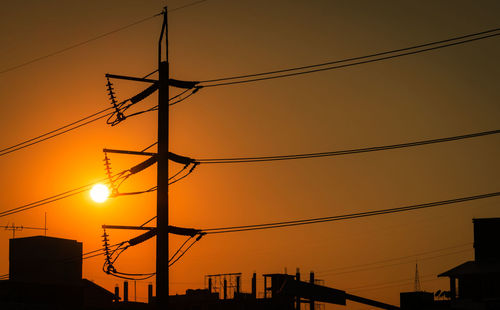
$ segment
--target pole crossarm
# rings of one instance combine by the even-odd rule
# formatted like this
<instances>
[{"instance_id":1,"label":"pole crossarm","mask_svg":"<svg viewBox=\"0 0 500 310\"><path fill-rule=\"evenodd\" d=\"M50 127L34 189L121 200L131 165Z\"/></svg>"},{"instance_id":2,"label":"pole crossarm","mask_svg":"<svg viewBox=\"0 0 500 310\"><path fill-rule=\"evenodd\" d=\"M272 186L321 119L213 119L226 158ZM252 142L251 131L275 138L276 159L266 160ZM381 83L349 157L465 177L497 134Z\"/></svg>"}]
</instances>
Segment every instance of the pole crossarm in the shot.
<instances>
[{"instance_id":1,"label":"pole crossarm","mask_svg":"<svg viewBox=\"0 0 500 310\"><path fill-rule=\"evenodd\" d=\"M108 153L128 154L129 155L139 155L150 156L156 160L157 160L158 153L138 151L120 150L103 148L103 152ZM168 152L168 159L173 161L177 163L186 165L196 163L196 160L192 158L185 156L179 155L172 152Z\"/></svg>"},{"instance_id":2,"label":"pole crossarm","mask_svg":"<svg viewBox=\"0 0 500 310\"><path fill-rule=\"evenodd\" d=\"M177 235L188 236L193 237L197 235L198 234L202 234L202 231L198 229L190 228L180 227L169 225L167 229L169 233ZM103 230L104 229L112 229L135 230L143 230L154 231L156 235L156 232L157 228L155 227L136 226L120 225L102 225Z\"/></svg>"},{"instance_id":3,"label":"pole crossarm","mask_svg":"<svg viewBox=\"0 0 500 310\"><path fill-rule=\"evenodd\" d=\"M168 81L169 86L172 86L178 88L187 89L191 89L197 87L197 85L201 82L197 81L186 81L174 79L169 78ZM110 74L108 73L104 76L108 78L127 80L143 82L157 84L159 83L159 80L144 78L135 77L122 75Z\"/></svg>"},{"instance_id":4,"label":"pole crossarm","mask_svg":"<svg viewBox=\"0 0 500 310\"><path fill-rule=\"evenodd\" d=\"M104 147L103 152L108 153L115 153L122 154L135 155L154 156L158 155L157 154L157 153L150 152L134 151L125 150L109 149L105 148Z\"/></svg>"},{"instance_id":5,"label":"pole crossarm","mask_svg":"<svg viewBox=\"0 0 500 310\"><path fill-rule=\"evenodd\" d=\"M135 77L122 75L110 74L108 73L104 75L106 76L104 77L109 78L118 79L135 81L151 83L158 83L158 80L152 79Z\"/></svg>"},{"instance_id":6,"label":"pole crossarm","mask_svg":"<svg viewBox=\"0 0 500 310\"><path fill-rule=\"evenodd\" d=\"M114 229L133 230L152 230L156 229L156 227L152 227L136 226L118 225L102 225L102 228L105 229Z\"/></svg>"}]
</instances>

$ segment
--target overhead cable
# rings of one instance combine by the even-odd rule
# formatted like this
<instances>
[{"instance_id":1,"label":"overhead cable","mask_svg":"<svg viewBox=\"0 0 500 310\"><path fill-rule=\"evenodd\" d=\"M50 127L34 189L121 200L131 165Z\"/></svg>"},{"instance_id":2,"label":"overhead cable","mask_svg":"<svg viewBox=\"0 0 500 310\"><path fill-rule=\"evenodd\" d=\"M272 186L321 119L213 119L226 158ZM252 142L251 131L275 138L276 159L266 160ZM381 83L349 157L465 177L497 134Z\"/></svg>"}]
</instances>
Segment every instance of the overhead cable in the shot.
<instances>
[{"instance_id":1,"label":"overhead cable","mask_svg":"<svg viewBox=\"0 0 500 310\"><path fill-rule=\"evenodd\" d=\"M67 51L87 44L100 39L129 28L142 23L159 16L163 14L163 12L161 13L155 14L131 23L110 31L80 42L66 47L45 55L37 57L23 63L18 64L4 69L0 71L0 75L17 69L25 66L45 59L54 56L61 54ZM171 9L167 11L168 13L183 9L206 1L208 0L199 0L201 1L196 1Z\"/></svg>"},{"instance_id":2,"label":"overhead cable","mask_svg":"<svg viewBox=\"0 0 500 310\"><path fill-rule=\"evenodd\" d=\"M483 199L500 196L500 192L494 192L478 195L458 198L407 206L395 208L385 209L356 213L323 217L288 221L239 226L233 226L216 228L202 229L202 231L208 234L216 234L238 232L289 227L328 222L344 220L373 216L390 214L440 206L446 206L446 205Z\"/></svg>"},{"instance_id":3,"label":"overhead cable","mask_svg":"<svg viewBox=\"0 0 500 310\"><path fill-rule=\"evenodd\" d=\"M449 250L454 249L466 247L471 248L469 247L473 244L469 242L458 245L452 246L428 251L415 253L411 255L407 255L383 260L376 261L368 263L359 264L334 268L323 270L316 272L316 274L322 276L334 272L335 275L337 271L338 272L343 272L344 270L348 270L357 268L370 266L382 264L396 261L419 257L430 254Z\"/></svg>"},{"instance_id":4,"label":"overhead cable","mask_svg":"<svg viewBox=\"0 0 500 310\"><path fill-rule=\"evenodd\" d=\"M500 28L496 28L480 32L433 42L387 51L356 57L310 65L284 69L251 74L205 80L200 82L202 87L209 87L222 86L261 81L287 77L348 67L391 59L399 57L422 53L485 39L495 37L500 35Z\"/></svg>"},{"instance_id":5,"label":"overhead cable","mask_svg":"<svg viewBox=\"0 0 500 310\"><path fill-rule=\"evenodd\" d=\"M316 153L257 157L220 158L210 159L197 159L192 162L192 167L186 174L175 180L171 178L170 185L177 182L191 174L198 164L212 164L235 163L263 162L267 161L286 160L310 158L345 155L386 150L423 145L437 143L452 141L483 136L500 133L500 130L488 131L464 135L428 140L391 145L348 150ZM12 209L4 211L0 211L0 217L2 217L27 210L53 202L58 200L76 195L89 189L95 183L93 183L53 196L25 205ZM124 175L129 170L125 170L113 176L123 181L131 175ZM142 192L151 192L158 188L154 187ZM99 181L102 182L108 180L108 177ZM186 165L179 173L187 169Z\"/></svg>"},{"instance_id":6,"label":"overhead cable","mask_svg":"<svg viewBox=\"0 0 500 310\"><path fill-rule=\"evenodd\" d=\"M191 91L193 92L186 97L188 97L197 91L202 87L208 87L237 84L277 78L340 68L393 58L432 50L465 43L500 35L500 28L496 28L481 32L428 43L399 49L357 57L350 58L306 66L266 72L214 79L202 81L201 83L210 83L207 85L200 85ZM101 117L90 121L86 123L66 131L48 137L39 141L33 141L42 137L63 129L73 124L69 124L55 130L34 138L22 142L7 148L0 150L0 156L4 155L46 140L82 126L97 120L106 116ZM319 67L369 58L401 52L439 44L447 43L452 41L453 43L433 47L421 50L380 58L338 66L322 68ZM108 108L77 121L80 122L91 117L112 109ZM264 76L261 78L238 81L231 81L231 80L239 79ZM157 106L147 110L136 113L141 114L147 112L156 110ZM292 72L289 74L265 77L267 75ZM310 68L319 68L314 70L293 72ZM209 84L218 81L230 81L230 82L225 83ZM455 42L456 40L470 38L472 39ZM146 75L146 77L156 72L156 70ZM184 97L182 100L170 103L175 104L185 99ZM113 115L114 111L109 114L105 116ZM204 2L199 1L193 4Z\"/></svg>"},{"instance_id":7,"label":"overhead cable","mask_svg":"<svg viewBox=\"0 0 500 310\"><path fill-rule=\"evenodd\" d=\"M82 186L66 191L62 193L45 198L34 202L23 205L18 207L3 211L0 211L0 217L3 217L17 213L22 212L38 207L60 200L66 198L82 193L89 190L95 183L100 182L105 182L109 179L106 177L95 182ZM125 172L121 172L114 175L116 176L121 175Z\"/></svg>"},{"instance_id":8,"label":"overhead cable","mask_svg":"<svg viewBox=\"0 0 500 310\"><path fill-rule=\"evenodd\" d=\"M359 272L368 271L390 267L403 265L412 263L415 264L415 255L408 260L397 262L396 263L379 265L376 266L360 268L341 271L324 273L321 275L322 277L329 276L334 276ZM436 259L438 258L447 257L453 255L461 254L469 252L470 253L472 249L466 249L464 250L456 251L444 254L436 255L427 257L419 258L418 259L419 262L423 261Z\"/></svg>"},{"instance_id":9,"label":"overhead cable","mask_svg":"<svg viewBox=\"0 0 500 310\"><path fill-rule=\"evenodd\" d=\"M244 157L222 158L203 158L197 159L195 160L201 164L224 164L241 163L262 162L266 162L284 160L290 160L311 158L324 157L338 156L372 152L396 149L420 146L454 141L492 135L500 133L500 129L495 129L497 130L486 131L462 135L427 140L423 140L411 142L396 144L353 149L334 151L312 153L308 153L288 155L263 156L257 157Z\"/></svg>"},{"instance_id":10,"label":"overhead cable","mask_svg":"<svg viewBox=\"0 0 500 310\"><path fill-rule=\"evenodd\" d=\"M99 115L112 109L113 108L107 108L68 124L33 138L29 139L6 148L0 150L0 156L2 156L25 148L39 143L50 139L71 131L106 117L112 114L114 112L111 112L103 115Z\"/></svg>"},{"instance_id":11,"label":"overhead cable","mask_svg":"<svg viewBox=\"0 0 500 310\"><path fill-rule=\"evenodd\" d=\"M0 157L8 154L45 141L92 123L96 121L107 117L111 117L117 113L114 106L102 110L65 125L40 135L18 143L14 145L1 149L0 150ZM147 110L138 112L127 116L128 117L138 115L143 113L157 110L157 105ZM186 99L197 91L191 89L191 93L184 97L173 101L172 105L180 102ZM119 106L128 101L128 99L118 104ZM172 97L168 101L174 100L177 96ZM126 106L127 109L134 104L130 104L130 106ZM106 112L109 113L102 114Z\"/></svg>"},{"instance_id":12,"label":"overhead cable","mask_svg":"<svg viewBox=\"0 0 500 310\"><path fill-rule=\"evenodd\" d=\"M53 52L30 60L20 64L10 67L4 69L0 71L0 74L2 74L25 66L42 60L65 52L72 49L85 45L89 43L108 36L131 27L149 20L161 15L160 13L138 20L134 22L113 30L94 37L78 43L69 46Z\"/></svg>"}]
</instances>

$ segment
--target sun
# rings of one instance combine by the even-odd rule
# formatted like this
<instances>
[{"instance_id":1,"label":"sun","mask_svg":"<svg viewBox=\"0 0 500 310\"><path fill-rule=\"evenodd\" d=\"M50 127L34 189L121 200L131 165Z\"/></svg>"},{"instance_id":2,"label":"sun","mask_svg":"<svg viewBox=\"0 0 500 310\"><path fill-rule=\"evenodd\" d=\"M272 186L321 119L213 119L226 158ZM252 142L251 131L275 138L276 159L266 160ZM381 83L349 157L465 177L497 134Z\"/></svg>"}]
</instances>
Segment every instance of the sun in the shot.
<instances>
[{"instance_id":1,"label":"sun","mask_svg":"<svg viewBox=\"0 0 500 310\"><path fill-rule=\"evenodd\" d=\"M93 200L98 203L102 203L106 201L109 196L110 192L107 186L106 186L102 184L95 184L90 191L90 195L92 199Z\"/></svg>"}]
</instances>

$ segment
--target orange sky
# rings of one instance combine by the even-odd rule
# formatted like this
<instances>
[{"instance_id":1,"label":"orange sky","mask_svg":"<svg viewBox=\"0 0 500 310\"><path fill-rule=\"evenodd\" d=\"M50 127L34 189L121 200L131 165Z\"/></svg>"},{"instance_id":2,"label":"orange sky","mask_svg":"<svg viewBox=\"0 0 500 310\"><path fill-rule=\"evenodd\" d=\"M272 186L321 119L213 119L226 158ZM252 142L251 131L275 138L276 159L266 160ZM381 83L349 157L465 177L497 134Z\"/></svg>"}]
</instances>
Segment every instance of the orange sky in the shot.
<instances>
[{"instance_id":1,"label":"orange sky","mask_svg":"<svg viewBox=\"0 0 500 310\"><path fill-rule=\"evenodd\" d=\"M171 151L196 158L309 153L390 144L497 129L500 112L498 88L500 42L498 37L438 51L338 70L250 84L205 89L171 109ZM330 158L238 165L200 165L191 176L172 186L170 218L173 225L202 228L250 224L343 214L402 206L499 191L500 137L488 137L416 148ZM171 76L178 79L201 80L319 63L414 45L498 27L499 1L426 1L415 4L392 1L246 1L211 0L169 14ZM415 260L418 260L423 290L447 289L447 281L436 279L436 275L472 258L472 217L498 217L498 197L459 205L356 220L274 230L206 236L171 269L171 293L183 293L185 289L203 287L204 274L243 272L243 289L249 292L251 273L295 272L297 266L305 273L312 271L329 286L397 305L400 291L412 290ZM159 17L107 37L0 75L0 148L7 147L110 106L105 87L104 73L143 76L155 69L158 38L161 22ZM131 118L116 127L107 126L104 120L40 144L0 157L1 186L0 210L6 210L104 178L102 147L140 150L156 141L156 113L150 113ZM0 71L160 12L166 1L10 1L0 11ZM23 213L1 218L0 225L43 226L44 212L48 213L48 235L82 241L85 252L101 247L102 224L139 225L156 214L155 193L132 197L119 197L98 206L83 194ZM154 272L154 240L123 253L118 267L126 272ZM84 261L84 276L111 290L120 281L101 272L101 257ZM122 190L143 190L155 185L156 169L152 168L127 180ZM145 86L134 82L114 81L118 99L127 99ZM8 273L8 240L11 236L7 231L0 233L0 274ZM384 264L384 268L358 267L366 270L340 274L344 267L409 256L413 257ZM135 156L112 155L112 167L115 172L128 168L141 160ZM131 232L111 231L112 244L132 236ZM147 281L137 283L139 301L145 299ZM144 108L156 105L156 94L138 106ZM167 1L171 9L191 2L186 0ZM26 230L16 234L21 237L37 234ZM173 237L172 250L183 240ZM346 309L366 309L350 303Z\"/></svg>"}]
</instances>

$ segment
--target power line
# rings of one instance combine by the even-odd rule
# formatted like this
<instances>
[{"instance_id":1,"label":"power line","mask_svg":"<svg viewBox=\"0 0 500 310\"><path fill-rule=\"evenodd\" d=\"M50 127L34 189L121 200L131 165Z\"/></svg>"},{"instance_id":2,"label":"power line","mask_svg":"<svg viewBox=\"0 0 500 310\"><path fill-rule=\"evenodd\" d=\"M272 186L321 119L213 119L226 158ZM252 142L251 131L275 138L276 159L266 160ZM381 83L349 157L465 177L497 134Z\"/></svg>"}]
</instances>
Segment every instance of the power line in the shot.
<instances>
[{"instance_id":1,"label":"power line","mask_svg":"<svg viewBox=\"0 0 500 310\"><path fill-rule=\"evenodd\" d=\"M239 226L233 226L216 228L202 229L202 231L208 234L216 234L238 232L258 230L270 229L304 225L328 222L352 219L372 216L389 214L409 211L446 205L495 197L500 196L500 192L495 192L478 195L458 198L440 201L407 206L402 207L378 210L356 213L324 217L289 221L265 223L266 224L258 224Z\"/></svg>"},{"instance_id":2,"label":"power line","mask_svg":"<svg viewBox=\"0 0 500 310\"><path fill-rule=\"evenodd\" d=\"M169 13L186 8L192 6L208 1L209 0L198 0L178 7L171 9L167 10L167 13Z\"/></svg>"},{"instance_id":3,"label":"power line","mask_svg":"<svg viewBox=\"0 0 500 310\"><path fill-rule=\"evenodd\" d=\"M86 40L69 46L53 52L30 60L25 62L2 70L0 74L3 74L17 69L25 66L45 59L51 57L58 55L67 51L87 44L110 35L126 29L149 20L156 17L162 15L159 13L154 15L141 19L116 29L102 34Z\"/></svg>"},{"instance_id":4,"label":"power line","mask_svg":"<svg viewBox=\"0 0 500 310\"><path fill-rule=\"evenodd\" d=\"M346 274L364 271L366 271L396 266L408 264L413 264L415 263L414 259L409 261L405 261L389 264L375 266L355 269L342 271L324 273L321 277L329 276ZM449 253L421 258L419 258L419 261L422 261L434 259L469 252L473 249L466 249L464 250L456 251ZM415 257L414 255L413 258Z\"/></svg>"},{"instance_id":5,"label":"power line","mask_svg":"<svg viewBox=\"0 0 500 310\"><path fill-rule=\"evenodd\" d=\"M106 177L95 182L82 186L66 191L62 193L51 196L34 202L23 205L18 207L3 211L0 211L0 217L3 217L17 213L22 212L41 206L60 200L66 198L79 194L86 191L91 187L97 182L101 182L108 181L108 178ZM114 175L113 177L119 176L118 179L122 178L123 173L127 171L127 170L121 172Z\"/></svg>"},{"instance_id":6,"label":"power line","mask_svg":"<svg viewBox=\"0 0 500 310\"><path fill-rule=\"evenodd\" d=\"M195 160L201 164L222 164L241 163L266 162L284 160L290 160L312 158L337 156L372 152L395 149L413 147L425 145L454 141L492 135L500 133L500 129L496 130L479 132L475 133L449 137L403 143L354 149L334 151L313 153L308 153L288 155L263 156L257 157L244 157L222 158L207 158L197 159Z\"/></svg>"},{"instance_id":7,"label":"power line","mask_svg":"<svg viewBox=\"0 0 500 310\"><path fill-rule=\"evenodd\" d=\"M24 141L12 146L0 150L0 157L8 154L25 148L53 138L63 134L79 128L104 118L113 114L115 112L111 112L103 115L98 115L109 110L114 108L111 107L100 111L68 124L33 138Z\"/></svg>"},{"instance_id":8,"label":"power line","mask_svg":"<svg viewBox=\"0 0 500 310\"><path fill-rule=\"evenodd\" d=\"M11 153L37 144L41 142L46 141L53 138L92 123L96 121L112 115L116 113L116 110L105 114L101 114L114 109L114 107L110 107L84 117L76 121L72 122L60 127L35 137L26 140L0 150L0 157ZM185 100L192 95L197 92L197 90L193 91L188 95L169 104L172 105L181 102ZM152 111L157 110L157 105L151 108L144 111L138 112L128 116L129 117ZM177 97L175 96L169 99L169 102ZM127 108L136 104L129 104ZM124 101L125 103L128 99ZM151 148L154 144L150 146Z\"/></svg>"},{"instance_id":9,"label":"power line","mask_svg":"<svg viewBox=\"0 0 500 310\"><path fill-rule=\"evenodd\" d=\"M399 286L403 284L409 283L408 284L412 283L414 279L412 278L407 278L405 279L397 280L378 283L367 285L349 288L345 289L347 292L347 290L352 291L365 291L390 287ZM434 274L429 274L421 277L424 279L428 279L422 282L426 282L431 281L431 279L429 279L437 276ZM385 285L388 284L392 284L395 283L399 283L395 285ZM432 281L439 280L436 278L432 280Z\"/></svg>"},{"instance_id":10,"label":"power line","mask_svg":"<svg viewBox=\"0 0 500 310\"><path fill-rule=\"evenodd\" d=\"M320 276L334 272L350 269L375 265L407 259L434 253L452 249L455 249L471 245L471 243L466 243L457 245L434 250L422 252L404 256L388 259L367 263L348 266L340 267L329 269L323 270L315 273Z\"/></svg>"},{"instance_id":11,"label":"power line","mask_svg":"<svg viewBox=\"0 0 500 310\"><path fill-rule=\"evenodd\" d=\"M446 142L495 134L500 133L500 130L494 130L458 136L412 142L407 143L372 147L358 149L346 150L328 152L286 155L258 157L219 158L217 159L197 159L196 163L211 164L230 163L240 163L259 162L310 158L345 155L378 151L417 146L429 144ZM6 216L21 212L69 197L76 195L85 191L95 184L95 182L47 198L5 211L0 211L0 217ZM183 179L193 172L198 164L194 164L186 174L179 178L170 182L172 184ZM124 179L128 177L122 174L129 170L125 170L113 176L119 179ZM148 192L156 190L156 186L146 191ZM97 182L108 181L107 177ZM188 167L184 167L181 172L187 168Z\"/></svg>"},{"instance_id":12,"label":"power line","mask_svg":"<svg viewBox=\"0 0 500 310\"><path fill-rule=\"evenodd\" d=\"M245 83L281 78L330 70L348 67L391 59L426 52L467 43L494 37L499 35L500 28L496 28L480 32L443 40L383 52L362 56L333 61L305 66L272 71L221 78L202 81L199 83L209 83L201 86L206 87L224 86ZM330 66L325 68L319 68L329 65L345 63L350 62L346 64ZM384 55L390 55L382 57ZM361 61L363 59L369 59Z\"/></svg>"},{"instance_id":13,"label":"power line","mask_svg":"<svg viewBox=\"0 0 500 310\"><path fill-rule=\"evenodd\" d=\"M451 38L443 40L435 41L403 48L386 51L357 57L347 58L347 59L331 61L318 64L296 67L285 69L263 72L259 73L242 75L220 78L208 80L200 81L201 83L216 82L237 79L262 76L267 75L288 72L292 71L301 70L329 65L358 60L380 56L394 53L406 51L449 42L468 38L472 37L486 34L499 31L500 28L496 28L488 30L471 34Z\"/></svg>"},{"instance_id":14,"label":"power line","mask_svg":"<svg viewBox=\"0 0 500 310\"><path fill-rule=\"evenodd\" d=\"M163 14L164 13L159 13L136 21L126 25L110 31L80 42L66 47L48 54L34 58L30 60L11 67L6 68L0 71L0 75L17 69L25 66L45 59L51 57L61 54L67 51L87 44L100 39L129 28L147 21ZM208 0L201 0L199 1L195 1L191 3L166 11L168 12L172 12L186 8L206 1Z\"/></svg>"},{"instance_id":15,"label":"power line","mask_svg":"<svg viewBox=\"0 0 500 310\"><path fill-rule=\"evenodd\" d=\"M334 61L313 65L259 73L216 79L201 81L204 83L260 76L278 73L282 73L310 68L314 68L323 66L333 64L374 57L428 46L439 44L491 33L498 32L500 28L496 28L490 30L434 42L374 54ZM359 62L338 66L323 68L301 72L297 72L289 74L248 80L224 83L204 85L194 89L188 96L172 103L172 105L184 100L198 91L202 87L208 87L250 82L271 79L321 71L328 70L371 62L418 53L431 50L478 40L500 35L500 33L495 33L490 35L452 43L440 46L417 51L380 58L373 60ZM79 120L39 136L0 150L0 156L2 156L46 140L75 129L105 117L103 116L94 119L64 131L45 138L38 141L34 141L43 137L100 114L113 108L108 108L83 118ZM141 112L135 114L141 114L145 112L153 111L158 108L156 106L148 110ZM197 4L207 0L194 2L185 6ZM156 70L146 75L146 77L156 72ZM115 113L111 112L108 116Z\"/></svg>"},{"instance_id":16,"label":"power line","mask_svg":"<svg viewBox=\"0 0 500 310\"><path fill-rule=\"evenodd\" d=\"M5 217L17 213L22 212L41 206L79 194L89 190L95 183L102 182L110 183L110 177L106 177L89 184L78 187L64 192L59 194L55 195L30 203L14 208L4 211L0 211L0 217ZM111 179L115 178L113 182L120 180L125 180L132 174L125 175L126 172L130 172L130 170L124 170L111 176ZM173 180L168 184L170 185L179 181L183 179L193 172L197 165L198 164L194 164L188 172L179 178L175 179L176 174L168 180ZM121 195L129 195L140 194L154 191L158 190L156 186L147 190L138 192L126 193L118 194ZM186 165L179 173L187 169Z\"/></svg>"}]
</instances>

